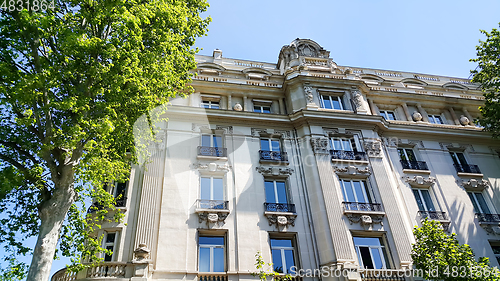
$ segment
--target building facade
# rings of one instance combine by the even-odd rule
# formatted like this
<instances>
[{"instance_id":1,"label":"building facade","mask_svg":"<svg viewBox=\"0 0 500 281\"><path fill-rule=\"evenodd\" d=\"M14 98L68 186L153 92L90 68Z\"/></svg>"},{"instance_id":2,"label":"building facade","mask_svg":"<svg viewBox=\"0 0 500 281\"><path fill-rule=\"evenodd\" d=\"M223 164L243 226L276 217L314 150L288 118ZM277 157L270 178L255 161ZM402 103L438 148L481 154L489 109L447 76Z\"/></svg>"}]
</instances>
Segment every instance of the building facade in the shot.
<instances>
[{"instance_id":1,"label":"building facade","mask_svg":"<svg viewBox=\"0 0 500 281\"><path fill-rule=\"evenodd\" d=\"M219 281L253 280L257 253L279 273L314 272L301 278L308 280L377 280L369 274L377 269L392 271L412 269L411 244L415 242L412 231L425 218L440 221L446 231L457 233L459 241L470 245L478 257L488 257L495 267L500 259L500 156L500 144L472 122L480 115L478 107L484 103L480 88L465 79L336 65L326 50L312 40L297 39L280 50L277 64L225 58L220 50L215 50L212 56L196 56L198 67L192 84L196 91L187 98L172 100L157 143L151 146L151 157L145 165L133 167L128 184L114 184L110 191L120 199L119 207L126 215L122 223L105 225L99 234L104 234L103 245L114 252L105 256L103 265L71 276L61 269L51 280L186 280ZM341 269L336 273L318 275L319 269ZM401 276L383 280L413 280L418 278Z\"/></svg>"}]
</instances>

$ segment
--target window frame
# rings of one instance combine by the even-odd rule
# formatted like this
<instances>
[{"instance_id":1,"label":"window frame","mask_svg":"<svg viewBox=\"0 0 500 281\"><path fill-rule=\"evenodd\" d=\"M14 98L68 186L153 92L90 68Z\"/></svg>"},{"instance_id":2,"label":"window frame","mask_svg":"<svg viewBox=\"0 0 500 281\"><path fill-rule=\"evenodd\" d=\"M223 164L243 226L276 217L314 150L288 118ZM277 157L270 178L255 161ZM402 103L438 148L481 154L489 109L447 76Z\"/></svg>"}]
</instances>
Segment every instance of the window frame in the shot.
<instances>
[{"instance_id":1,"label":"window frame","mask_svg":"<svg viewBox=\"0 0 500 281\"><path fill-rule=\"evenodd\" d=\"M104 231L103 236L102 244L102 248L107 250L111 250L112 252L111 256L106 253L102 253L102 258L103 258L105 262L111 262L116 261L117 255L118 243L119 235L119 231ZM108 242L108 236L112 234L114 237L113 242ZM112 249L108 249L109 246ZM109 260L106 259L109 257Z\"/></svg>"},{"instance_id":2,"label":"window frame","mask_svg":"<svg viewBox=\"0 0 500 281\"><path fill-rule=\"evenodd\" d=\"M269 104L270 105L260 104L255 104L253 105L254 107L254 111L252 112L263 113L272 113L271 109L271 105ZM268 112L265 112L264 108L268 108ZM258 108L259 108L259 110L255 109Z\"/></svg>"},{"instance_id":3,"label":"window frame","mask_svg":"<svg viewBox=\"0 0 500 281\"><path fill-rule=\"evenodd\" d=\"M358 152L358 150L355 139L350 137L345 137L333 136L329 138L329 144L332 150L350 151L354 152ZM335 146L335 140L339 140L340 144L342 149L336 149ZM344 142L348 142L351 150L345 150L344 143Z\"/></svg>"},{"instance_id":4,"label":"window frame","mask_svg":"<svg viewBox=\"0 0 500 281\"><path fill-rule=\"evenodd\" d=\"M282 152L281 146L282 147L281 143L281 139L279 138L265 137L261 137L259 141L260 145L260 149L263 151L281 152L280 153ZM270 149L271 150L264 150L262 147L262 142L264 141L266 140L268 141L268 145ZM278 144L278 150L273 150L272 142L277 142Z\"/></svg>"},{"instance_id":5,"label":"window frame","mask_svg":"<svg viewBox=\"0 0 500 281\"><path fill-rule=\"evenodd\" d=\"M293 266L298 267L298 261L295 237L278 237L270 236L269 244L271 252L271 258L273 261L273 265L275 264L274 261L273 250L279 250L280 252L281 260L281 264L284 272L280 272L274 270L276 269L273 266L273 270L278 273L283 274L289 274L288 270L287 261L285 253L285 251L292 251L293 264L289 267ZM285 246L273 246L272 243L273 240L289 240L292 246L291 247Z\"/></svg>"},{"instance_id":6,"label":"window frame","mask_svg":"<svg viewBox=\"0 0 500 281\"><path fill-rule=\"evenodd\" d=\"M219 148L224 148L224 138L222 134L212 133L202 133L201 135L200 142L200 146L204 147ZM204 146L203 144L203 140L204 136L210 136L210 145L208 146ZM214 138L216 138L219 137L220 139L220 143L218 146L214 146Z\"/></svg>"},{"instance_id":7,"label":"window frame","mask_svg":"<svg viewBox=\"0 0 500 281\"><path fill-rule=\"evenodd\" d=\"M363 259L361 255L360 247L365 247L369 248L369 252L372 263L374 266L374 270L379 268L375 268L375 264L373 255L371 249L377 249L380 257L380 261L382 264L382 269L387 269L391 267L390 261L389 250L386 242L384 237L377 237L361 236L353 236L353 242L358 260L360 268L367 269L364 265ZM355 238L369 238L378 239L380 245L378 246L369 245L357 244Z\"/></svg>"},{"instance_id":8,"label":"window frame","mask_svg":"<svg viewBox=\"0 0 500 281\"><path fill-rule=\"evenodd\" d=\"M198 237L198 272L205 273L222 272L226 272L227 270L226 263L227 259L226 252L226 244L227 242L226 235L217 235L199 234ZM223 252L223 270L221 271L214 271L214 260L215 262L214 249L216 249L217 248L222 248ZM201 250L202 248L206 248L210 249L209 256L209 270L211 271L202 271L200 270L202 254L201 256ZM201 244L200 239L203 237L218 237L223 238L223 243L222 245L218 244Z\"/></svg>"},{"instance_id":9,"label":"window frame","mask_svg":"<svg viewBox=\"0 0 500 281\"><path fill-rule=\"evenodd\" d=\"M373 194L371 194L368 184L369 183L365 180L359 179L345 179L341 178L340 180L344 202L359 203L376 203ZM363 198L364 202L359 201L353 182L360 182L362 194L363 194ZM349 180L352 193L354 196L355 201L352 201L348 200L347 196L347 192L345 182Z\"/></svg>"},{"instance_id":10,"label":"window frame","mask_svg":"<svg viewBox=\"0 0 500 281\"><path fill-rule=\"evenodd\" d=\"M400 160L405 161L413 162L414 161L419 161L415 152L413 148L402 147L398 147L397 149ZM411 153L413 156L414 160L410 160L410 158L408 152L409 151L411 151ZM403 151L403 153L406 159L403 159L402 160L400 151Z\"/></svg>"},{"instance_id":11,"label":"window frame","mask_svg":"<svg viewBox=\"0 0 500 281\"><path fill-rule=\"evenodd\" d=\"M265 203L280 204L293 204L291 201L291 195L289 192L289 190L287 182L285 179L264 179L265 197L266 195L265 202ZM285 192L286 202L277 202L275 201L279 201L279 194L278 189L277 182L283 183L284 184ZM267 197L267 191L266 182L272 182L273 184L274 202L269 202L269 201Z\"/></svg>"},{"instance_id":12,"label":"window frame","mask_svg":"<svg viewBox=\"0 0 500 281\"><path fill-rule=\"evenodd\" d=\"M339 95L320 94L320 96L321 108L328 109L341 110L345 110L345 107L343 103L343 97ZM332 108L326 108L325 105L324 101L324 97L328 97L328 99L330 103L332 106ZM335 98L338 103L340 108L334 108L333 98Z\"/></svg>"},{"instance_id":13,"label":"window frame","mask_svg":"<svg viewBox=\"0 0 500 281\"><path fill-rule=\"evenodd\" d=\"M392 121L397 120L396 116L395 111L391 110L379 110L380 116L381 116L386 120L390 120ZM392 114L393 119L388 119L389 113Z\"/></svg>"},{"instance_id":14,"label":"window frame","mask_svg":"<svg viewBox=\"0 0 500 281\"><path fill-rule=\"evenodd\" d=\"M474 210L476 213L485 214L493 214L492 209L489 205L486 199L486 197L482 191L467 191L467 193L473 205ZM479 200L477 198L478 193L482 198L484 203L487 210L487 212L484 211L483 208L479 202Z\"/></svg>"},{"instance_id":15,"label":"window frame","mask_svg":"<svg viewBox=\"0 0 500 281\"><path fill-rule=\"evenodd\" d=\"M225 187L224 178L223 176L211 175L200 175L200 179L199 198L202 200L216 200L225 201L226 195ZM219 179L221 180L222 188L222 198L220 199L214 199L214 179ZM209 188L210 192L210 199L206 199L202 198L203 180L201 179L206 178L210 179L210 184Z\"/></svg>"},{"instance_id":16,"label":"window frame","mask_svg":"<svg viewBox=\"0 0 500 281\"><path fill-rule=\"evenodd\" d=\"M202 108L209 109L221 109L221 97L216 95L207 95L202 94L201 97L200 107Z\"/></svg>"},{"instance_id":17,"label":"window frame","mask_svg":"<svg viewBox=\"0 0 500 281\"><path fill-rule=\"evenodd\" d=\"M460 151L448 151L452 159L453 164L462 165L460 166L465 166L469 165L469 162L464 152ZM463 157L463 159L460 159L461 158L457 155L461 154ZM461 161L463 160L464 162Z\"/></svg>"},{"instance_id":18,"label":"window frame","mask_svg":"<svg viewBox=\"0 0 500 281\"><path fill-rule=\"evenodd\" d=\"M436 124L445 124L444 121L443 117L441 115L435 114L428 114L428 117L429 123ZM439 120L440 123L436 122L436 120Z\"/></svg>"},{"instance_id":19,"label":"window frame","mask_svg":"<svg viewBox=\"0 0 500 281\"><path fill-rule=\"evenodd\" d=\"M440 210L439 205L437 202L431 189L425 188L412 188L412 192L413 194L418 207L419 211L432 212L439 212ZM425 198L422 193L422 191L427 191L429 195L430 202L434 206L432 206L434 210L429 210L428 203L429 202L426 202ZM417 199L415 195L415 191L418 191L419 196L423 206L424 210L421 210Z\"/></svg>"}]
</instances>

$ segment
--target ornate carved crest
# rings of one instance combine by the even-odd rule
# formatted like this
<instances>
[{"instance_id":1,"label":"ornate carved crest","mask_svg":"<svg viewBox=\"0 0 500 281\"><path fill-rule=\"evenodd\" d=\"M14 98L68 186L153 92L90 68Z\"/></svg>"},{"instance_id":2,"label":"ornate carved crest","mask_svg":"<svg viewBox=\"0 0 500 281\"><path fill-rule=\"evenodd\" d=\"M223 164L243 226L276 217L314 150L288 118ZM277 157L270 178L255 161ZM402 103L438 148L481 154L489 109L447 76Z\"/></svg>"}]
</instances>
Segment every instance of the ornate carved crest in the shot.
<instances>
[{"instance_id":1,"label":"ornate carved crest","mask_svg":"<svg viewBox=\"0 0 500 281\"><path fill-rule=\"evenodd\" d=\"M225 126L217 125L216 128L216 130L223 130L224 132L224 134L233 134L233 126Z\"/></svg>"},{"instance_id":2,"label":"ornate carved crest","mask_svg":"<svg viewBox=\"0 0 500 281\"><path fill-rule=\"evenodd\" d=\"M291 138L291 136L290 131L282 130L267 129L257 128L251 128L251 135L255 137L269 136L271 137L275 136L278 137L278 136L283 139L287 139Z\"/></svg>"},{"instance_id":3,"label":"ornate carved crest","mask_svg":"<svg viewBox=\"0 0 500 281\"><path fill-rule=\"evenodd\" d=\"M284 230L288 225L295 226L295 223L296 215L288 214L282 214L284 215L278 214L265 214L268 220L270 226L274 224L275 225L281 230Z\"/></svg>"},{"instance_id":4,"label":"ornate carved crest","mask_svg":"<svg viewBox=\"0 0 500 281\"><path fill-rule=\"evenodd\" d=\"M350 222L350 224L356 223L360 222L361 224L366 226L374 224L378 224L383 225L383 219L384 215L382 214L366 214L350 213L346 213L346 216Z\"/></svg>"},{"instance_id":5,"label":"ornate carved crest","mask_svg":"<svg viewBox=\"0 0 500 281\"><path fill-rule=\"evenodd\" d=\"M308 103L313 103L314 95L313 96L314 90L311 86L304 86L305 95Z\"/></svg>"},{"instance_id":6,"label":"ornate carved crest","mask_svg":"<svg viewBox=\"0 0 500 281\"><path fill-rule=\"evenodd\" d=\"M227 164L207 163L202 163L198 162L192 164L192 168L200 170L207 170L213 172L220 171L224 172L228 172L231 168L232 167Z\"/></svg>"},{"instance_id":7,"label":"ornate carved crest","mask_svg":"<svg viewBox=\"0 0 500 281\"><path fill-rule=\"evenodd\" d=\"M367 177L371 175L371 171L369 167L365 167L364 169L358 169L360 168L354 166L342 167L342 168L335 166L334 169L336 173L340 176L360 177Z\"/></svg>"},{"instance_id":8,"label":"ornate carved crest","mask_svg":"<svg viewBox=\"0 0 500 281\"><path fill-rule=\"evenodd\" d=\"M208 124L200 124L192 123L192 131L195 132L200 132L202 130L210 130L210 125Z\"/></svg>"},{"instance_id":9,"label":"ornate carved crest","mask_svg":"<svg viewBox=\"0 0 500 281\"><path fill-rule=\"evenodd\" d=\"M365 140L364 142L364 146L365 150L369 157L382 157L381 150L381 141L379 140Z\"/></svg>"},{"instance_id":10,"label":"ornate carved crest","mask_svg":"<svg viewBox=\"0 0 500 281\"><path fill-rule=\"evenodd\" d=\"M287 176L291 175L294 171L294 169L293 168L283 167L269 167L260 166L256 167L256 169L258 172L266 176Z\"/></svg>"},{"instance_id":11,"label":"ornate carved crest","mask_svg":"<svg viewBox=\"0 0 500 281\"><path fill-rule=\"evenodd\" d=\"M402 178L411 185L417 187L428 187L432 185L435 181L435 178L431 177L428 177L426 178L422 176L415 176L412 178L411 178L407 176Z\"/></svg>"},{"instance_id":12,"label":"ornate carved crest","mask_svg":"<svg viewBox=\"0 0 500 281\"><path fill-rule=\"evenodd\" d=\"M199 223L201 223L204 221L206 222L207 226L223 225L225 222L225 220L229 214L228 212L216 212L214 209L214 212L200 212L198 213Z\"/></svg>"},{"instance_id":13,"label":"ornate carved crest","mask_svg":"<svg viewBox=\"0 0 500 281\"><path fill-rule=\"evenodd\" d=\"M313 137L315 138L311 138L311 145L313 149L314 153L321 154L327 154L329 153L328 148L328 138L322 137Z\"/></svg>"},{"instance_id":14,"label":"ornate carved crest","mask_svg":"<svg viewBox=\"0 0 500 281\"><path fill-rule=\"evenodd\" d=\"M478 180L474 178L467 181L462 180L461 184L465 189L476 190L482 190L491 186L491 185L488 181L484 179Z\"/></svg>"}]
</instances>

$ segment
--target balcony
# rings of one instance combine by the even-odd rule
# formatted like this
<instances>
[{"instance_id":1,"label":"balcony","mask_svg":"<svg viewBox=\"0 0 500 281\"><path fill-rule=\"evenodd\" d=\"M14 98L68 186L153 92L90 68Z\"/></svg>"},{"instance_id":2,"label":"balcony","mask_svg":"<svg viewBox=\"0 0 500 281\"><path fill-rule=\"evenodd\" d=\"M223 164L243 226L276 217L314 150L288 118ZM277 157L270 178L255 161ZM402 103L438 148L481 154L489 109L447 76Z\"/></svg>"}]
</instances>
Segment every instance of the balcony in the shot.
<instances>
[{"instance_id":1,"label":"balcony","mask_svg":"<svg viewBox=\"0 0 500 281\"><path fill-rule=\"evenodd\" d=\"M198 156L213 157L227 157L227 148L217 147L198 146Z\"/></svg>"},{"instance_id":2,"label":"balcony","mask_svg":"<svg viewBox=\"0 0 500 281\"><path fill-rule=\"evenodd\" d=\"M93 202L91 206L88 208L87 213L93 213L99 210L104 208L101 204L97 202ZM115 207L119 208L123 208L126 207L126 203L127 197L122 197L124 198L116 199L115 200Z\"/></svg>"},{"instance_id":3,"label":"balcony","mask_svg":"<svg viewBox=\"0 0 500 281\"><path fill-rule=\"evenodd\" d=\"M263 161L282 162L288 163L288 157L286 152L276 151L271 151L259 150L260 159L261 163Z\"/></svg>"},{"instance_id":4,"label":"balcony","mask_svg":"<svg viewBox=\"0 0 500 281\"><path fill-rule=\"evenodd\" d=\"M215 272L213 273L198 273L198 280L201 281L227 281L228 279L228 277L226 273L222 272Z\"/></svg>"},{"instance_id":5,"label":"balcony","mask_svg":"<svg viewBox=\"0 0 500 281\"><path fill-rule=\"evenodd\" d=\"M478 166L476 165L464 164L466 165L458 164L454 164L454 166L457 172L460 173L466 173L481 174L481 172Z\"/></svg>"},{"instance_id":6,"label":"balcony","mask_svg":"<svg viewBox=\"0 0 500 281\"><path fill-rule=\"evenodd\" d=\"M427 165L426 162L422 161L416 161L400 160L401 163L404 170L412 170L427 171L429 170Z\"/></svg>"},{"instance_id":7,"label":"balcony","mask_svg":"<svg viewBox=\"0 0 500 281\"><path fill-rule=\"evenodd\" d=\"M292 213L296 213L295 205L294 204L284 203L264 203L266 213L267 212L279 212Z\"/></svg>"},{"instance_id":8,"label":"balcony","mask_svg":"<svg viewBox=\"0 0 500 281\"><path fill-rule=\"evenodd\" d=\"M500 224L500 214L490 214L480 213L476 213L476 217L477 217L480 224L482 223L489 224Z\"/></svg>"},{"instance_id":9,"label":"balcony","mask_svg":"<svg viewBox=\"0 0 500 281\"><path fill-rule=\"evenodd\" d=\"M419 216L423 219L427 218L427 219L439 221L449 221L449 219L446 214L445 212L437 211L418 211Z\"/></svg>"},{"instance_id":10,"label":"balcony","mask_svg":"<svg viewBox=\"0 0 500 281\"><path fill-rule=\"evenodd\" d=\"M339 160L343 160L362 161L368 161L367 157L365 152L350 151L338 150L330 150L331 156L332 156L332 160L334 159Z\"/></svg>"},{"instance_id":11,"label":"balcony","mask_svg":"<svg viewBox=\"0 0 500 281\"><path fill-rule=\"evenodd\" d=\"M196 209L200 209L219 210L228 210L228 202L230 201L216 200L210 200L198 199L196 202Z\"/></svg>"},{"instance_id":12,"label":"balcony","mask_svg":"<svg viewBox=\"0 0 500 281\"><path fill-rule=\"evenodd\" d=\"M384 212L384 211L381 204L379 203L369 203L349 202L343 202L344 211L351 211L372 212Z\"/></svg>"}]
</instances>

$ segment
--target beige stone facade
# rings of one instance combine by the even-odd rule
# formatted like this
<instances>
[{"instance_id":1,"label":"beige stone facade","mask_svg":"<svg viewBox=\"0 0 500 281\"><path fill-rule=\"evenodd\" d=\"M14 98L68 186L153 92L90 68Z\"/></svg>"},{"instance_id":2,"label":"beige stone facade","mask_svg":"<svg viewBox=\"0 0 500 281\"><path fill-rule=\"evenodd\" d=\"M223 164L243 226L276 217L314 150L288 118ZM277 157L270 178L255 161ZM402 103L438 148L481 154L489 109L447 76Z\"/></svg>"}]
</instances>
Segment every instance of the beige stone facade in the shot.
<instances>
[{"instance_id":1,"label":"beige stone facade","mask_svg":"<svg viewBox=\"0 0 500 281\"><path fill-rule=\"evenodd\" d=\"M348 276L321 276L325 280L373 280L360 273L359 268L376 269L382 267L395 271L411 268L412 229L425 217L440 221L447 231L457 233L460 242L470 244L476 255L489 257L493 266L499 266L494 252L500 254L500 168L500 144L473 123L483 99L481 91L466 79L403 72L340 66L333 61L334 57L312 40L298 39L282 48L276 64L225 58L220 50L215 50L212 56L197 56L198 68L192 84L196 92L187 98L172 100L167 113L168 120L160 134L160 143L151 147L152 157L145 166L133 168L125 191L126 199L121 208L125 215L124 223L104 227L105 245L115 250L103 265L70 277L59 271L51 280L187 280L217 281L257 280L249 274L255 271L255 255L259 251L266 262L272 262L283 271L292 270L291 264L304 271L325 268L344 269ZM320 280L318 276L305 276L303 280ZM410 277L388 280L414 280Z\"/></svg>"}]
</instances>

